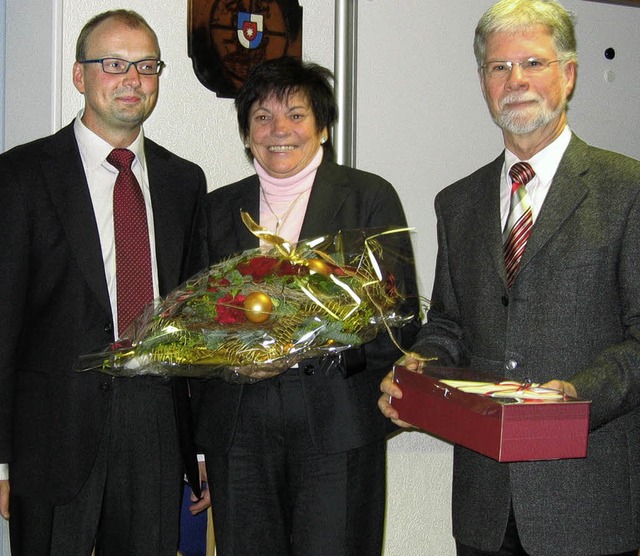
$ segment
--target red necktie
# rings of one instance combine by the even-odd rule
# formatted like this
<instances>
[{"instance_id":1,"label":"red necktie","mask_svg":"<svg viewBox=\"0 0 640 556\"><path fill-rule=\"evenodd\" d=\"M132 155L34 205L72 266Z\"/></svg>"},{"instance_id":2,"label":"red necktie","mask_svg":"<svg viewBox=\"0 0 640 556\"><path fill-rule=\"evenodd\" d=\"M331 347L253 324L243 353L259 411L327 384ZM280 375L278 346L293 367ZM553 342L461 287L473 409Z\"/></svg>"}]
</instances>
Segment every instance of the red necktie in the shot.
<instances>
[{"instance_id":1,"label":"red necktie","mask_svg":"<svg viewBox=\"0 0 640 556\"><path fill-rule=\"evenodd\" d=\"M508 287L512 285L520 265L521 259L531 232L533 221L531 202L525 186L535 175L531 166L525 162L518 162L511 167L509 174L512 181L512 190L509 215L503 235L503 247Z\"/></svg>"},{"instance_id":2,"label":"red necktie","mask_svg":"<svg viewBox=\"0 0 640 556\"><path fill-rule=\"evenodd\" d=\"M147 303L153 300L153 286L151 264L151 256L145 203L140 186L131 169L135 155L127 149L114 149L106 160L119 170L114 189L113 204L116 259L117 305L119 337L126 329Z\"/></svg>"}]
</instances>

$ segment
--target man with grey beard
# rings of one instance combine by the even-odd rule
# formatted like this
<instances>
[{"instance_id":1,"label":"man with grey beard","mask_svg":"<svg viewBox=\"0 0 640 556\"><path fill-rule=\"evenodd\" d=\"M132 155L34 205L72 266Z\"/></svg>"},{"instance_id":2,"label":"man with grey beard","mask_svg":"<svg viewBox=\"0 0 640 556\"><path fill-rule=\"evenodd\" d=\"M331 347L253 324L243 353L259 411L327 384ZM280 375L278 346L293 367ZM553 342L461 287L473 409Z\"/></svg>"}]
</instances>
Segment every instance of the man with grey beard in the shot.
<instances>
[{"instance_id":1,"label":"man with grey beard","mask_svg":"<svg viewBox=\"0 0 640 556\"><path fill-rule=\"evenodd\" d=\"M500 0L482 16L476 29L474 46L481 88L493 119L502 131L505 149L497 159L439 193L435 201L439 244L435 280L428 317L409 356L401 361L412 370L421 370L422 358L433 358L436 364L496 372L523 383L534 382L591 401L589 446L587 458L502 464L460 446L454 448L453 497L453 531L459 556L547 555L636 555L640 540L640 282L637 271L640 260L640 161L587 145L568 129L566 109L576 81L577 61L575 34L571 15L554 0ZM403 396L390 373L381 384L380 410L400 426L407 426L387 400Z\"/></svg>"}]
</instances>

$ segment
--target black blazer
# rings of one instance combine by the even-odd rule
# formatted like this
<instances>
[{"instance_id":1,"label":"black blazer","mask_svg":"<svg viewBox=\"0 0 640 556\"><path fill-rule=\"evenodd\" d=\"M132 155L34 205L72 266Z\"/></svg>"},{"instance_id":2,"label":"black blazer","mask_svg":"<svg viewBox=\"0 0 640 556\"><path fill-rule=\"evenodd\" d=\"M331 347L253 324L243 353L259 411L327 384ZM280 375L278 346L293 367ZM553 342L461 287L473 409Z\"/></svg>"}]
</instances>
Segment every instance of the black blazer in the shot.
<instances>
[{"instance_id":1,"label":"black blazer","mask_svg":"<svg viewBox=\"0 0 640 556\"><path fill-rule=\"evenodd\" d=\"M522 544L530 555L611 554L636 549L640 540L640 236L640 162L589 146L574 135L558 168L542 208L536 220L512 288L507 288L501 236L499 187L504 155L439 193L435 203L438 222L438 252L435 281L428 318L413 349L426 355L439 354L449 364L502 373L512 379L540 382L556 379L571 381L581 396L592 401L591 426L587 458L504 464L457 446L454 453L453 502L454 537L463 543L489 551L499 550L512 500Z\"/></svg>"},{"instance_id":2,"label":"black blazer","mask_svg":"<svg viewBox=\"0 0 640 556\"><path fill-rule=\"evenodd\" d=\"M380 381L401 353L382 332L376 339L365 346L367 369L346 379L330 380L319 371L309 376L302 373L308 420L315 446L326 453L345 451L384 437L389 431L388 424L377 408ZM346 229L387 226L406 227L405 216L399 199L391 184L378 176L325 161L318 169L299 238L307 239ZM233 254L258 246L258 240L241 221L240 210L247 211L257 222L259 215L259 183L257 175L253 175L238 182L210 192L207 199L208 247L210 263L215 263ZM198 444L211 449L227 449L231 444L243 389L252 385L233 385L214 378L206 383L199 413L197 436ZM417 294L414 267L410 264L404 266L397 277L411 298L410 303L417 315ZM401 342L409 346L419 326L417 318L411 325L404 326ZM412 257L410 240L404 238L402 250Z\"/></svg>"},{"instance_id":3,"label":"black blazer","mask_svg":"<svg viewBox=\"0 0 640 556\"><path fill-rule=\"evenodd\" d=\"M0 315L0 462L11 462L11 487L14 492L36 492L59 503L74 496L86 479L94 461L109 399L108 376L97 372L75 373L79 356L103 348L113 341L113 324L98 233L90 196L72 124L53 135L15 148L0 157ZM178 157L146 138L145 149L154 215L160 294L166 294L202 266L199 234L195 232L206 191L205 175L198 166ZM191 462L190 471L193 475L195 463ZM182 397L187 390L182 386L180 390ZM182 409L189 406L181 399Z\"/></svg>"}]
</instances>

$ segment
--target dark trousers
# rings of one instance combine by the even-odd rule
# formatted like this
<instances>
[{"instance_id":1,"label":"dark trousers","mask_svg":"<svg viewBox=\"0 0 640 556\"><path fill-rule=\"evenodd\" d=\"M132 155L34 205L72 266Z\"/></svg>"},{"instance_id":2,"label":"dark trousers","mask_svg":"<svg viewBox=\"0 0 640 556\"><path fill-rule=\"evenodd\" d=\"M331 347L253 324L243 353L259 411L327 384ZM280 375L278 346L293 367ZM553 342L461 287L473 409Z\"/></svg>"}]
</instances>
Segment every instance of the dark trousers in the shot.
<instances>
[{"instance_id":1,"label":"dark trousers","mask_svg":"<svg viewBox=\"0 0 640 556\"><path fill-rule=\"evenodd\" d=\"M514 516L513 509L510 512L504 539L501 548L497 551L484 551L463 544L456 541L457 556L529 556L521 544ZM631 551L617 554L601 555L599 556L638 556L638 550ZM581 556L577 552L575 556Z\"/></svg>"},{"instance_id":2,"label":"dark trousers","mask_svg":"<svg viewBox=\"0 0 640 556\"><path fill-rule=\"evenodd\" d=\"M321 453L314 446L307 421L304 396L297 371L289 371L283 375L244 388L239 417L232 446L227 453L205 453L212 501L217 556L347 556L374 556L381 553L384 518L385 488L385 444L383 440L344 453L330 454Z\"/></svg>"},{"instance_id":3,"label":"dark trousers","mask_svg":"<svg viewBox=\"0 0 640 556\"><path fill-rule=\"evenodd\" d=\"M182 484L182 466L179 452L171 388L169 384L155 378L143 377L131 379L117 379L112 382L112 400L97 458L85 485L71 501L62 505L55 505L39 497L37 492L32 497L12 492L10 502L11 515L10 524L12 556L89 556L95 545L97 556L175 556L178 542L180 501Z\"/></svg>"}]
</instances>

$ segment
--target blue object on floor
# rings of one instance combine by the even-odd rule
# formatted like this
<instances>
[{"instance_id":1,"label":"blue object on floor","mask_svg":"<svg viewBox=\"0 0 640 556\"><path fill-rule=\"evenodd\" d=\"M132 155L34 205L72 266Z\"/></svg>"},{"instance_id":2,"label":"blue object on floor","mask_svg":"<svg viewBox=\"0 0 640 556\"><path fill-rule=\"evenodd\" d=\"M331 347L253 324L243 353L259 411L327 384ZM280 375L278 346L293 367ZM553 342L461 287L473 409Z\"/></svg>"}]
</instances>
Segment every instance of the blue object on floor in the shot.
<instances>
[{"instance_id":1,"label":"blue object on floor","mask_svg":"<svg viewBox=\"0 0 640 556\"><path fill-rule=\"evenodd\" d=\"M192 491L190 487L185 484L184 488L181 513L180 536L179 551L184 556L206 556L207 528L207 513L205 510L194 517L189 511L189 507L192 503L191 498Z\"/></svg>"}]
</instances>

